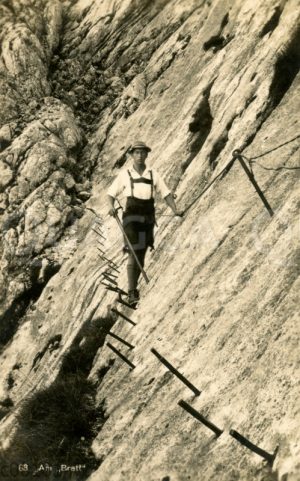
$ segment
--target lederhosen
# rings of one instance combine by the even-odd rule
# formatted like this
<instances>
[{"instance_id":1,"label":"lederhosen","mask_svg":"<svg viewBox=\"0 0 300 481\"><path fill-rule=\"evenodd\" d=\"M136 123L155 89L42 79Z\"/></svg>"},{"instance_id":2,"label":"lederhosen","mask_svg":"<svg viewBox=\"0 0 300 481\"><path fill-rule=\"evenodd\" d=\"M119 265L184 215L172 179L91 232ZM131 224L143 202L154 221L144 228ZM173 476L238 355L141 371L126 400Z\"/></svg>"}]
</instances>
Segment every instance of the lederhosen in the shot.
<instances>
[{"instance_id":1,"label":"lederhosen","mask_svg":"<svg viewBox=\"0 0 300 481\"><path fill-rule=\"evenodd\" d=\"M154 188L152 171L150 169L150 179L142 177L137 178L133 178L129 170L128 173L130 179L131 191L131 196L127 197L125 209L123 216L123 226L126 234L135 251L136 250L146 249L148 247L153 248L154 240L154 235L153 233L155 221L155 213L153 192ZM143 183L151 185L151 195L150 199L141 199L134 197L134 183Z\"/></svg>"}]
</instances>

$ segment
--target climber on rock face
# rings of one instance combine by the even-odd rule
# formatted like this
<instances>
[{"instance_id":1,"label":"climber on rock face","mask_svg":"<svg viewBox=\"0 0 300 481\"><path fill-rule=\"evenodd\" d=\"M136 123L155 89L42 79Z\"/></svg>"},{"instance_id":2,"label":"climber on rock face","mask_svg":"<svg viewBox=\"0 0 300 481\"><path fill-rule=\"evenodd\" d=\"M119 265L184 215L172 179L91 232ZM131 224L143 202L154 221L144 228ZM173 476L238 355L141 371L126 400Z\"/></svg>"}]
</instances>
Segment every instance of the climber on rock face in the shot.
<instances>
[{"instance_id":1,"label":"climber on rock face","mask_svg":"<svg viewBox=\"0 0 300 481\"><path fill-rule=\"evenodd\" d=\"M123 216L123 227L142 268L144 265L145 255L149 246L153 250L154 237L153 233L155 221L155 215L154 198L156 193L159 192L161 196L166 202L176 216L183 216L182 212L178 211L172 194L157 171L147 168L146 161L148 154L151 150L144 142L136 141L129 147L128 152L132 158L132 165L127 169L122 170L113 182L108 191L109 210L108 214L115 217L116 213L114 206L115 199L122 193L126 198L126 204ZM128 300L129 304L135 304L139 299L139 293L137 289L137 285L141 270L136 261L134 255L125 241L125 250L128 254L127 275L128 273Z\"/></svg>"}]
</instances>

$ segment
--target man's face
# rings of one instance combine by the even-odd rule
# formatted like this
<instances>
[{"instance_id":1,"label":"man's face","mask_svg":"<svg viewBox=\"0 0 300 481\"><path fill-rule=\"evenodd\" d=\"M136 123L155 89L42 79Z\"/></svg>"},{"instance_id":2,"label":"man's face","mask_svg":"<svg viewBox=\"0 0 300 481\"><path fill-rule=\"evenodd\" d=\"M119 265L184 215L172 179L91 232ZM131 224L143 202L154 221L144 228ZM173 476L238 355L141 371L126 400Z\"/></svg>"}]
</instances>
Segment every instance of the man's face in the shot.
<instances>
[{"instance_id":1,"label":"man's face","mask_svg":"<svg viewBox=\"0 0 300 481\"><path fill-rule=\"evenodd\" d=\"M145 149L141 148L137 148L132 151L132 155L134 163L137 165L144 165L145 163L145 161L148 155L148 151Z\"/></svg>"}]
</instances>

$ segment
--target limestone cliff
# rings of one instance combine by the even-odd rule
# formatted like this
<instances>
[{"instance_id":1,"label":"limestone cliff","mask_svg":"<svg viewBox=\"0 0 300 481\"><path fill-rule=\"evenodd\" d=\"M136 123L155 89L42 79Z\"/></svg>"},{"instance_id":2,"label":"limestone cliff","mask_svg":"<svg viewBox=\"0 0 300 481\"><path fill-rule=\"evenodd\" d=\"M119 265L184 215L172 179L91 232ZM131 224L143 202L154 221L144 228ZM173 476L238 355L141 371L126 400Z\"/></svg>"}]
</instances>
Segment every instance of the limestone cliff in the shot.
<instances>
[{"instance_id":1,"label":"limestone cliff","mask_svg":"<svg viewBox=\"0 0 300 481\"><path fill-rule=\"evenodd\" d=\"M299 97L299 4L294 0L4 0L0 4L1 51L0 62L0 208L1 242L0 306L1 379L0 392L2 449L20 441L18 414L36 393L50 394L54 386L68 384L74 373L95 389L87 394L102 414L88 435L79 437L96 463L72 478L105 481L269 480L292 481L300 480L299 383ZM118 265L118 286L126 290L126 258L122 253L122 239L114 219L108 218L105 191L121 167L127 163L126 148L134 138L144 140L153 148L148 163L160 171L177 197L176 203L187 212L182 219L173 217L161 199L157 204L156 250L147 255L147 272L151 283L140 282L142 299L136 312L115 303L118 309L135 322L135 326L109 313L108 306L116 302L116 294L100 283L105 262L98 257L96 226L97 214L102 220L104 255ZM238 159L225 170L235 148L251 159L251 168L274 213L271 217L245 174ZM229 436L229 429L235 429L269 452L280 447L272 468ZM197 398L153 356L152 347L165 357L202 392ZM182 398L223 430L219 439L177 405ZM106 337L137 366L132 371L106 346ZM113 325L113 332L135 346L130 350L107 335ZM66 437L62 434L60 454L63 459ZM216 182L200 197L201 192L224 170Z\"/></svg>"}]
</instances>

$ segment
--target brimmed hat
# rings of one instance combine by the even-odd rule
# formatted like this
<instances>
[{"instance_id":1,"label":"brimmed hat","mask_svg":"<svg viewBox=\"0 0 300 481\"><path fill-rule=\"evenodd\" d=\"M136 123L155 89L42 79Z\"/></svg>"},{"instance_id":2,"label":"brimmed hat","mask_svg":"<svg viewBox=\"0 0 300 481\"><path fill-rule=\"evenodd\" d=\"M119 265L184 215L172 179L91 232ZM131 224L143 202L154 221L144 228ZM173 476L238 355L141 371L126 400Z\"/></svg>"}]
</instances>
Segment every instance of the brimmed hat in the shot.
<instances>
[{"instance_id":1,"label":"brimmed hat","mask_svg":"<svg viewBox=\"0 0 300 481\"><path fill-rule=\"evenodd\" d=\"M138 149L143 149L149 152L151 151L151 148L147 146L144 142L140 141L134 141L130 146L128 150L129 153L132 153L133 150Z\"/></svg>"}]
</instances>

